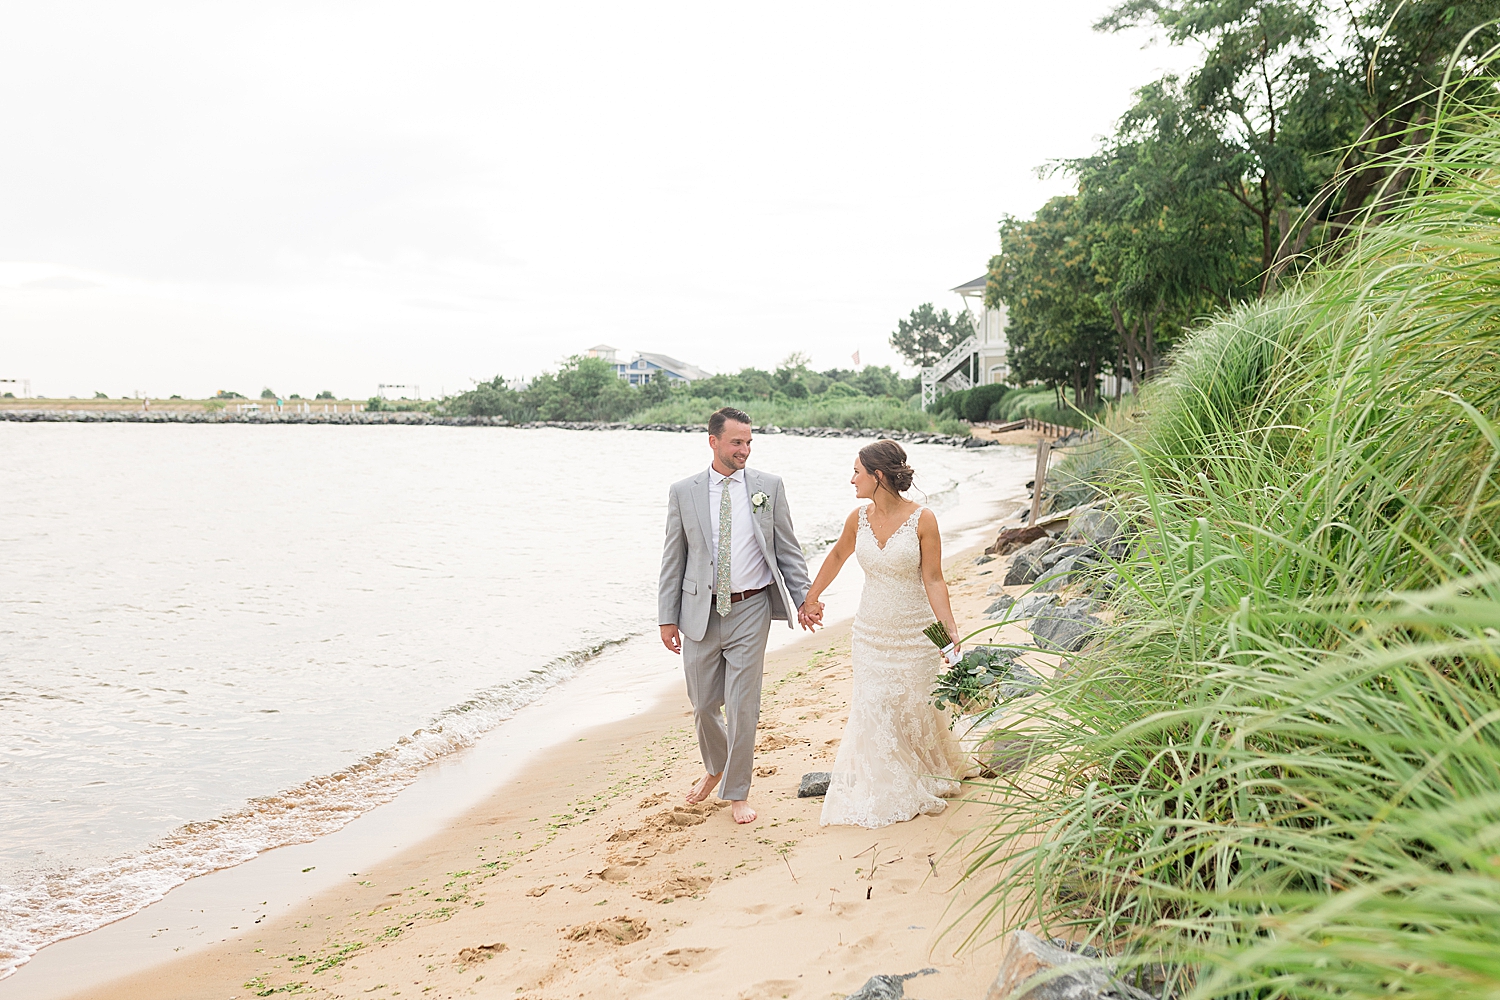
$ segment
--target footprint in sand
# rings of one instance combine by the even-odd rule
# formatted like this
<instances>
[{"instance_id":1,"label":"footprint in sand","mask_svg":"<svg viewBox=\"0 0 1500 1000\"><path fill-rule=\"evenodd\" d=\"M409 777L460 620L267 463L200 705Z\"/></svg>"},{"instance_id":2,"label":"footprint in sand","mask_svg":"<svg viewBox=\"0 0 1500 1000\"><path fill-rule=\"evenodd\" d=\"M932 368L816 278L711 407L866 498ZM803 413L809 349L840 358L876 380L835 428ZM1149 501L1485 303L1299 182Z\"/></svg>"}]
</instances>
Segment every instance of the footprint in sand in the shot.
<instances>
[{"instance_id":1,"label":"footprint in sand","mask_svg":"<svg viewBox=\"0 0 1500 1000\"><path fill-rule=\"evenodd\" d=\"M466 966L487 960L507 950L508 946L504 943L493 943L471 947L467 947L460 950L455 961Z\"/></svg>"},{"instance_id":2,"label":"footprint in sand","mask_svg":"<svg viewBox=\"0 0 1500 1000\"><path fill-rule=\"evenodd\" d=\"M720 949L700 947L674 948L633 965L630 970L634 978L650 981L658 981L685 973L703 969L718 953Z\"/></svg>"},{"instance_id":3,"label":"footprint in sand","mask_svg":"<svg viewBox=\"0 0 1500 1000\"><path fill-rule=\"evenodd\" d=\"M691 896L702 893L713 881L712 876L696 876L673 872L667 879L655 886L636 892L637 897L648 901L669 902L680 896Z\"/></svg>"},{"instance_id":4,"label":"footprint in sand","mask_svg":"<svg viewBox=\"0 0 1500 1000\"><path fill-rule=\"evenodd\" d=\"M645 919L623 916L618 916L607 920L590 922L565 929L564 936L571 941L601 942L616 945L630 944L645 938L651 931Z\"/></svg>"}]
</instances>

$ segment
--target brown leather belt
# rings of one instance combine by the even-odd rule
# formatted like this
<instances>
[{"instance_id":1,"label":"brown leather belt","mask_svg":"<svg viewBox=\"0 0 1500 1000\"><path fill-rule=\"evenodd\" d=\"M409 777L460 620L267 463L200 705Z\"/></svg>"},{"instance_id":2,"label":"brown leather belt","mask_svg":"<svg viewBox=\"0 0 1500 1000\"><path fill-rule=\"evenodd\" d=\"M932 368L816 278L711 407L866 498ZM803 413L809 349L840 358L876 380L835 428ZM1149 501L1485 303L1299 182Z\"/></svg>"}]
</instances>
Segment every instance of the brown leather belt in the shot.
<instances>
[{"instance_id":1,"label":"brown leather belt","mask_svg":"<svg viewBox=\"0 0 1500 1000\"><path fill-rule=\"evenodd\" d=\"M730 604L738 603L769 589L769 584L762 587L750 590L739 592L730 592Z\"/></svg>"}]
</instances>

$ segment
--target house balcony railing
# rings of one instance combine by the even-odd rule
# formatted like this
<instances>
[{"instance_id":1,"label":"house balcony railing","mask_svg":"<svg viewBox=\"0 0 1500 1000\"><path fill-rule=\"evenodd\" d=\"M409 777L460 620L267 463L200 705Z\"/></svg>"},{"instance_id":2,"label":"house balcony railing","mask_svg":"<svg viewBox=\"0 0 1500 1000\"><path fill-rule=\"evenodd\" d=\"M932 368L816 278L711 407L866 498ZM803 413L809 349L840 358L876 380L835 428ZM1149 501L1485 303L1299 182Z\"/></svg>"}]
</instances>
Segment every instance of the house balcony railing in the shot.
<instances>
[{"instance_id":1,"label":"house balcony railing","mask_svg":"<svg viewBox=\"0 0 1500 1000\"><path fill-rule=\"evenodd\" d=\"M977 337L971 335L956 346L934 364L921 368L921 405L925 412L943 393L968 389L975 385L970 373L978 345Z\"/></svg>"}]
</instances>

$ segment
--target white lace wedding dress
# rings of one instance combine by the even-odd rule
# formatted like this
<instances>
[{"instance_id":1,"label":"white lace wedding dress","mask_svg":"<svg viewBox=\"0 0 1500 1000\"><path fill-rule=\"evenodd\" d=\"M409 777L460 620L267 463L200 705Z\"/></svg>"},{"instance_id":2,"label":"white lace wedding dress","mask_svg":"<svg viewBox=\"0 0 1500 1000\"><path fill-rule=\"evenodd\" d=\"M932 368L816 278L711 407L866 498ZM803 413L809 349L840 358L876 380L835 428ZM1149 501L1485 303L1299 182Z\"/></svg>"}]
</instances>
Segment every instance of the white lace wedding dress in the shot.
<instances>
[{"instance_id":1,"label":"white lace wedding dress","mask_svg":"<svg viewBox=\"0 0 1500 1000\"><path fill-rule=\"evenodd\" d=\"M942 662L935 645L921 631L935 619L920 577L919 509L880 546L867 521L868 506L860 508L855 554L866 576L862 596L853 624L853 689L849 718L836 757L820 820L822 825L853 825L875 828L944 810L943 797L957 795L967 762L945 714L934 706L931 693Z\"/></svg>"}]
</instances>

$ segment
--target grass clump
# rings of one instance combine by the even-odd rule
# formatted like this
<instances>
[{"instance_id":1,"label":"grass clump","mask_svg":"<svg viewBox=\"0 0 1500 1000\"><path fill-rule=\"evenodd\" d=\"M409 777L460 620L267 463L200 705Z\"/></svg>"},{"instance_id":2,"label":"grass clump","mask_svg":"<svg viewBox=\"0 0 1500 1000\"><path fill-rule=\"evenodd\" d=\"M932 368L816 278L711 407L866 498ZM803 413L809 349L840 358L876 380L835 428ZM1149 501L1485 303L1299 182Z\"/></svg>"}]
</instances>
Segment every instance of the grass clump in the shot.
<instances>
[{"instance_id":1,"label":"grass clump","mask_svg":"<svg viewBox=\"0 0 1500 1000\"><path fill-rule=\"evenodd\" d=\"M993 823L970 844L969 875L992 886L974 912L991 931L1032 922L1106 947L1172 997L1500 997L1500 496L1500 120L1492 112L1447 110L1419 154L1398 165L1411 173L1410 196L1348 244L1340 261L1274 300L1245 306L1213 321L1186 342L1165 379L1108 420L1114 442L1093 454L1091 473L1136 532L1111 600L1114 624L996 734L1032 742L1031 769L995 789Z\"/></svg>"}]
</instances>

